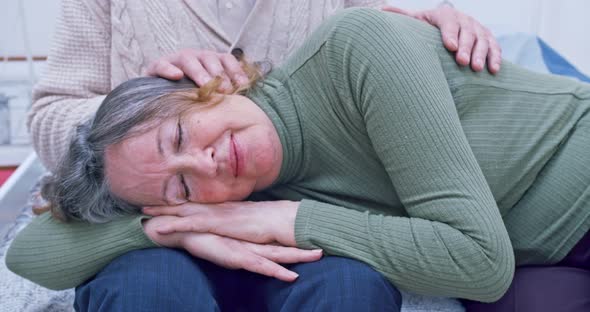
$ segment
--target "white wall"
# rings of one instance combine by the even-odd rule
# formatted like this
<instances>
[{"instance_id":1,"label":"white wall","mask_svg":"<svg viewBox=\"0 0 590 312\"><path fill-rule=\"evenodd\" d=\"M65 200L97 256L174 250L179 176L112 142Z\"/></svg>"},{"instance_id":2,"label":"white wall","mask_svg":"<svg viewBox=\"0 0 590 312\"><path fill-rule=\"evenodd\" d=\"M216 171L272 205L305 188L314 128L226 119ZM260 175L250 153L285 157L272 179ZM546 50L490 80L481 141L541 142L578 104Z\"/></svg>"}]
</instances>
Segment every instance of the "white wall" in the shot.
<instances>
[{"instance_id":1,"label":"white wall","mask_svg":"<svg viewBox=\"0 0 590 312\"><path fill-rule=\"evenodd\" d=\"M542 13L543 19L539 26L538 33L540 37L545 39L551 45L557 48L559 52L575 63L584 73L590 74L590 33L590 0L574 0L554 1L544 0L544 5L542 8Z\"/></svg>"},{"instance_id":2,"label":"white wall","mask_svg":"<svg viewBox=\"0 0 590 312\"><path fill-rule=\"evenodd\" d=\"M493 29L503 32L507 30L531 33L535 34L542 38L579 69L586 74L590 74L590 32L590 0L565 0L561 1L553 0L450 0L456 8L474 17L484 24L489 26ZM422 9L434 7L442 1L434 0L388 0L393 5L410 9Z\"/></svg>"},{"instance_id":3,"label":"white wall","mask_svg":"<svg viewBox=\"0 0 590 312\"><path fill-rule=\"evenodd\" d=\"M56 17L59 11L60 0L0 0L0 56L26 56L27 52L24 37L25 27L29 37L29 43L30 51L33 56L44 56L48 54ZM30 81L42 71L43 62L37 62L32 66L28 66L27 62L0 62L0 93L9 97L9 125L4 123L0 124L0 132L9 131L10 137L9 145L0 145L0 166L12 166L20 164L32 150L28 145L29 139L25 122L26 113L31 101L31 86Z\"/></svg>"},{"instance_id":4,"label":"white wall","mask_svg":"<svg viewBox=\"0 0 590 312\"><path fill-rule=\"evenodd\" d=\"M0 56L8 55L13 56L17 55L21 56L25 56L25 46L22 25L23 20L19 8L19 1L23 5L26 24L30 39L30 44L33 55L47 55L49 50L52 35L56 18L59 13L60 7L60 0L1 0L0 21Z\"/></svg>"},{"instance_id":5,"label":"white wall","mask_svg":"<svg viewBox=\"0 0 590 312\"><path fill-rule=\"evenodd\" d=\"M459 9L473 16L485 24L491 26L495 29L527 32L537 34L555 48L570 61L586 74L590 74L590 37L587 33L590 29L590 0L584 0L469 0L452 0L453 4ZM0 15L0 56L7 55L25 55L25 50L20 23L18 7L18 2L22 1L24 6L27 24L33 55L47 55L53 30L55 17L59 14L60 0L2 0L2 8ZM441 1L437 0L390 0L391 4L410 9L421 9L434 7Z\"/></svg>"}]
</instances>

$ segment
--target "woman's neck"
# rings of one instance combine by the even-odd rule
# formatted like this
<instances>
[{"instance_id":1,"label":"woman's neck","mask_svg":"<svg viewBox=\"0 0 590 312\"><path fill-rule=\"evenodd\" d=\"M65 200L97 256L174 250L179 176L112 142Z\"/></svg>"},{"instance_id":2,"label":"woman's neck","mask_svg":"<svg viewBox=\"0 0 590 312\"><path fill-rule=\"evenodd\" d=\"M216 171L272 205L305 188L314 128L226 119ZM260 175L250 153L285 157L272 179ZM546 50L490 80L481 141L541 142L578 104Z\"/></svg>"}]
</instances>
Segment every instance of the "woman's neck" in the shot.
<instances>
[{"instance_id":1,"label":"woman's neck","mask_svg":"<svg viewBox=\"0 0 590 312\"><path fill-rule=\"evenodd\" d=\"M303 166L303 153L302 130L297 110L292 99L292 95L288 87L281 82L288 78L278 69L275 69L259 84L248 92L247 97L254 102L257 106L261 108L272 123L279 138L282 152L282 160L278 177L273 181L271 186L291 182L298 179L302 173L301 169Z\"/></svg>"},{"instance_id":2,"label":"woman's neck","mask_svg":"<svg viewBox=\"0 0 590 312\"><path fill-rule=\"evenodd\" d=\"M264 140L269 144L269 148L263 156L265 160L268 159L270 166L268 172L264 172L257 180L254 190L256 192L266 189L276 182L280 174L283 161L283 144L281 140L276 126L266 112L256 103L248 97L240 95L233 95L228 99L233 102L231 105L248 105L254 107L260 110L261 126L265 131L258 140Z\"/></svg>"}]
</instances>

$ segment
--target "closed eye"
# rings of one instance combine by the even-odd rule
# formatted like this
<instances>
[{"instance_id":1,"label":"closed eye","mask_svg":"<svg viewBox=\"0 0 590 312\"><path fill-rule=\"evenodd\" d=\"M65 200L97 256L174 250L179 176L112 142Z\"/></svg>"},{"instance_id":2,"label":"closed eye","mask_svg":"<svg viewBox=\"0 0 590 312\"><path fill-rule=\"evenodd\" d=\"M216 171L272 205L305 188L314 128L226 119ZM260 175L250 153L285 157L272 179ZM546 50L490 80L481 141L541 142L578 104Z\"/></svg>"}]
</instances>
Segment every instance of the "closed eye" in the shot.
<instances>
[{"instance_id":1,"label":"closed eye","mask_svg":"<svg viewBox=\"0 0 590 312\"><path fill-rule=\"evenodd\" d=\"M176 142L176 147L177 153L181 151L180 150L182 146L183 140L183 129L181 121L181 120L180 116L177 123ZM186 182L183 174L180 174L180 181L184 191L184 197L188 202L190 198L190 190L187 183Z\"/></svg>"},{"instance_id":2,"label":"closed eye","mask_svg":"<svg viewBox=\"0 0 590 312\"><path fill-rule=\"evenodd\" d=\"M179 117L177 124L176 143L176 148L177 152L180 151L183 139L183 130L180 118Z\"/></svg>"}]
</instances>

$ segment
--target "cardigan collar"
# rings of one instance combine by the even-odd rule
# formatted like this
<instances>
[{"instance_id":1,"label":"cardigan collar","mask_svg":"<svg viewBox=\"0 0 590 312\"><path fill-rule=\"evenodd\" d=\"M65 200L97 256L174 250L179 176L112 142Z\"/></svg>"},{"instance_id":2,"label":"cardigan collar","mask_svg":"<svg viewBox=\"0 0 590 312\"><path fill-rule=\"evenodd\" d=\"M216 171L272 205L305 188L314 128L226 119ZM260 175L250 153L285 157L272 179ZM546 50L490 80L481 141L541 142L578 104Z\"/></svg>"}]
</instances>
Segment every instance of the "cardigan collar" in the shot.
<instances>
[{"instance_id":1,"label":"cardigan collar","mask_svg":"<svg viewBox=\"0 0 590 312\"><path fill-rule=\"evenodd\" d=\"M273 10L273 5L271 5L273 1L269 1L266 5L262 3L263 1L257 0L241 28L238 34L233 40L225 31L209 10L202 7L202 2L191 0L183 0L190 9L203 23L209 27L211 32L214 33L230 47L230 51L237 46L241 40L242 36L246 35L250 32L244 29L248 29L268 19L269 13L272 14Z\"/></svg>"},{"instance_id":2,"label":"cardigan collar","mask_svg":"<svg viewBox=\"0 0 590 312\"><path fill-rule=\"evenodd\" d=\"M290 43L288 33L294 30L290 28L290 15L283 16L282 18L277 18L277 16L291 11L294 4L289 1L257 0L248 15L235 38L230 37L209 10L202 8L198 1L192 0L183 0L186 4L195 15L198 18L209 28L210 32L216 34L218 38L224 42L229 48L227 52L229 53L236 48L242 49L245 53L247 57L256 56L256 59L250 59L250 61L260 61L270 57L271 59L281 62L284 55L273 55L279 53L276 51L285 51ZM305 20L309 17L309 13L305 13L298 19ZM277 33L285 33L282 35L277 35ZM270 39L270 43L265 41Z\"/></svg>"}]
</instances>

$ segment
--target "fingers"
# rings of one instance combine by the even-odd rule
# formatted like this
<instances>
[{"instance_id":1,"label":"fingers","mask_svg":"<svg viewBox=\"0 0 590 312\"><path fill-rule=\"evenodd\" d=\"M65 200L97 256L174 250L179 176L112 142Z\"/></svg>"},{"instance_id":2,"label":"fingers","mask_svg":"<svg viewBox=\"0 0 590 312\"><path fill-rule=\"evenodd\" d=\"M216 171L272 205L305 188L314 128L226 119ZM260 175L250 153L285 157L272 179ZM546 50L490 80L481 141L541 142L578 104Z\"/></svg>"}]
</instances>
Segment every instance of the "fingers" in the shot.
<instances>
[{"instance_id":1,"label":"fingers","mask_svg":"<svg viewBox=\"0 0 590 312\"><path fill-rule=\"evenodd\" d=\"M175 206L154 206L146 207L142 208L142 212L145 214L153 216L167 215L176 216L183 216L188 215L187 209L182 205L177 205Z\"/></svg>"},{"instance_id":2,"label":"fingers","mask_svg":"<svg viewBox=\"0 0 590 312\"><path fill-rule=\"evenodd\" d=\"M497 74L500 70L502 59L502 51L500 46L494 36L490 32L489 37L489 50L487 55L487 59L488 69L492 74Z\"/></svg>"},{"instance_id":3,"label":"fingers","mask_svg":"<svg viewBox=\"0 0 590 312\"><path fill-rule=\"evenodd\" d=\"M202 214L212 210L218 209L219 211L223 206L223 204L211 204L207 205L189 202L178 205L168 206L147 206L142 208L142 212L147 215L156 216L161 216L165 215L172 216L184 217L193 215L198 214Z\"/></svg>"},{"instance_id":4,"label":"fingers","mask_svg":"<svg viewBox=\"0 0 590 312\"><path fill-rule=\"evenodd\" d=\"M451 52L456 52L458 48L458 42L460 27L459 23L452 21L445 21L440 24L440 29L443 42L444 46Z\"/></svg>"},{"instance_id":5,"label":"fingers","mask_svg":"<svg viewBox=\"0 0 590 312\"><path fill-rule=\"evenodd\" d=\"M224 219L218 215L212 214L195 214L185 217L177 218L164 224L160 224L155 230L158 235L167 235L175 233L210 233L249 242L258 243L268 243L276 240L271 231L266 231L264 227L255 223L242 221L246 220L240 216L230 216Z\"/></svg>"},{"instance_id":6,"label":"fingers","mask_svg":"<svg viewBox=\"0 0 590 312\"><path fill-rule=\"evenodd\" d=\"M255 256L249 257L238 257L238 261L244 269L254 272L272 277L288 282L294 281L299 275L283 267L276 263L296 263L317 261L321 258L323 253L321 249L311 250L304 250L295 248L271 245L263 245L246 242L240 242L243 247L251 252Z\"/></svg>"},{"instance_id":7,"label":"fingers","mask_svg":"<svg viewBox=\"0 0 590 312\"><path fill-rule=\"evenodd\" d=\"M203 66L199 60L197 51L191 50L178 52L180 53L176 56L172 56L171 62L182 70L186 76L195 82L198 86L202 86L208 83L213 77L209 73Z\"/></svg>"},{"instance_id":8,"label":"fingers","mask_svg":"<svg viewBox=\"0 0 590 312\"><path fill-rule=\"evenodd\" d=\"M471 54L475 41L475 36L473 32L468 27L462 26L460 30L459 39L459 46L457 51L456 58L457 63L464 66L470 64L471 60Z\"/></svg>"},{"instance_id":9,"label":"fingers","mask_svg":"<svg viewBox=\"0 0 590 312\"><path fill-rule=\"evenodd\" d=\"M461 21L465 19L465 17L459 14L451 7L445 5L433 10L423 12L426 16L425 21L439 28L440 30L444 46L451 52L456 52L459 47L459 36L462 29Z\"/></svg>"},{"instance_id":10,"label":"fingers","mask_svg":"<svg viewBox=\"0 0 590 312\"><path fill-rule=\"evenodd\" d=\"M199 51L191 49L185 49L173 54L165 56L151 63L148 67L147 74L151 76L157 76L169 79L176 80L180 79L186 75L190 79L194 81L197 85L201 86L209 82L212 78L202 65L198 59L198 55Z\"/></svg>"},{"instance_id":11,"label":"fingers","mask_svg":"<svg viewBox=\"0 0 590 312\"><path fill-rule=\"evenodd\" d=\"M473 50L471 58L471 68L475 71L482 71L485 66L485 62L489 47L488 39L483 35L478 35Z\"/></svg>"},{"instance_id":12,"label":"fingers","mask_svg":"<svg viewBox=\"0 0 590 312\"><path fill-rule=\"evenodd\" d=\"M456 57L457 62L462 65L466 65L471 64L471 68L475 71L482 71L486 66L486 59L488 70L493 74L497 73L500 69L501 59L501 48L491 33L481 25L477 24L476 26L462 26L461 30L459 48Z\"/></svg>"},{"instance_id":13,"label":"fingers","mask_svg":"<svg viewBox=\"0 0 590 312\"><path fill-rule=\"evenodd\" d=\"M271 277L273 277L286 282L292 282L300 276L296 273L287 269L280 265L262 256L258 255L252 252L251 254L245 257L237 257L236 262L238 266L246 270Z\"/></svg>"},{"instance_id":14,"label":"fingers","mask_svg":"<svg viewBox=\"0 0 590 312\"><path fill-rule=\"evenodd\" d=\"M231 80L239 86L245 86L249 83L248 78L242 67L240 63L233 55L229 54L220 54L219 58L225 70L225 73L229 76Z\"/></svg>"},{"instance_id":15,"label":"fingers","mask_svg":"<svg viewBox=\"0 0 590 312\"><path fill-rule=\"evenodd\" d=\"M233 88L229 78L226 74L218 54L214 52L209 51L205 52L198 53L198 59L202 65L211 77L221 77L222 81L220 88L225 92L231 92Z\"/></svg>"},{"instance_id":16,"label":"fingers","mask_svg":"<svg viewBox=\"0 0 590 312\"><path fill-rule=\"evenodd\" d=\"M143 220L142 223L144 229L144 233L154 242L161 246L176 248L183 247L182 243L182 239L185 236L181 233L176 233L169 235L161 235L155 230L163 223L169 222L177 217L163 216L149 219Z\"/></svg>"},{"instance_id":17,"label":"fingers","mask_svg":"<svg viewBox=\"0 0 590 312\"><path fill-rule=\"evenodd\" d=\"M255 244L245 242L211 234L181 234L181 247L196 257L204 259L223 267L231 269L244 269L256 273L272 277L288 282L294 281L298 276L298 274L285 268L278 264L256 253L251 250Z\"/></svg>"},{"instance_id":18,"label":"fingers","mask_svg":"<svg viewBox=\"0 0 590 312\"><path fill-rule=\"evenodd\" d=\"M291 263L312 262L321 259L323 253L322 249L308 250L299 249L299 248L270 245L251 244L251 251L265 258L277 263Z\"/></svg>"},{"instance_id":19,"label":"fingers","mask_svg":"<svg viewBox=\"0 0 590 312\"><path fill-rule=\"evenodd\" d=\"M440 29L444 46L450 51L456 52L456 60L458 64L465 66L471 64L471 68L475 71L481 71L485 68L486 60L490 73L496 73L499 71L501 62L501 50L497 42L489 30L469 16L449 6L442 6L433 10L415 13L412 14L423 16L421 19Z\"/></svg>"},{"instance_id":20,"label":"fingers","mask_svg":"<svg viewBox=\"0 0 590 312\"><path fill-rule=\"evenodd\" d=\"M193 232L204 233L209 232L210 228L208 225L203 222L199 222L200 218L183 217L185 218L179 218L167 223L160 226L156 229L157 233L163 235L170 234L176 232Z\"/></svg>"},{"instance_id":21,"label":"fingers","mask_svg":"<svg viewBox=\"0 0 590 312\"><path fill-rule=\"evenodd\" d=\"M219 91L228 92L233 91L233 87L232 82L238 85L245 85L249 82L247 76L243 70L241 64L231 54L223 53L218 53L214 51L204 50L185 49L173 54L165 56L151 63L146 70L145 74L152 76L158 76L173 80L178 80L185 76L194 81L198 86L202 86L208 83L215 77L220 77L222 80Z\"/></svg>"},{"instance_id":22,"label":"fingers","mask_svg":"<svg viewBox=\"0 0 590 312\"><path fill-rule=\"evenodd\" d=\"M149 76L157 76L172 80L178 80L185 76L184 75L183 71L179 68L175 66L165 59L159 59L149 65L145 74Z\"/></svg>"}]
</instances>

